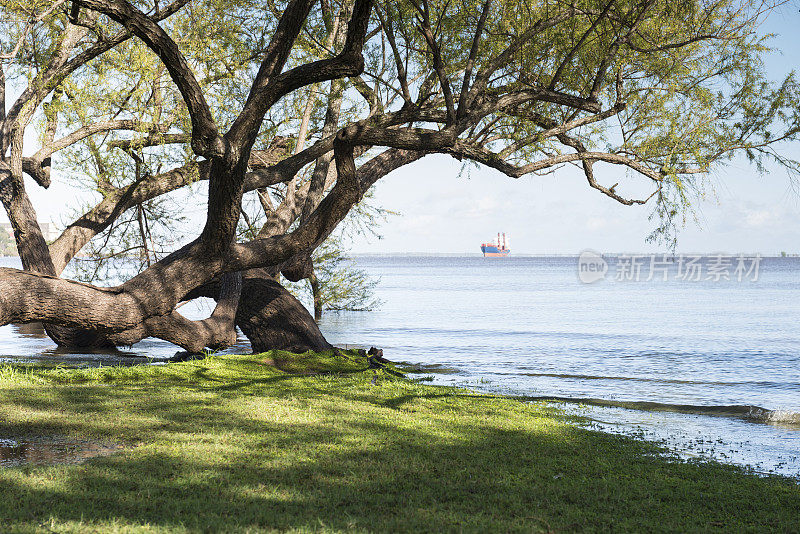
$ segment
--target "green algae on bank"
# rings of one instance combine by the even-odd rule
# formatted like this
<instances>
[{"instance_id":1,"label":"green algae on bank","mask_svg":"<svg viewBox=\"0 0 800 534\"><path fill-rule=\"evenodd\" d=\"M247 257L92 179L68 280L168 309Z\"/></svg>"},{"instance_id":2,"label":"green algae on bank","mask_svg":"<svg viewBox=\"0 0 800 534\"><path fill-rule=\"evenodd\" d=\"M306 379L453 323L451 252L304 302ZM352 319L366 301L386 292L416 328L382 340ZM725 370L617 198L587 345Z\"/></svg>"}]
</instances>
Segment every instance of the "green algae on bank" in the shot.
<instances>
[{"instance_id":1,"label":"green algae on bank","mask_svg":"<svg viewBox=\"0 0 800 534\"><path fill-rule=\"evenodd\" d=\"M667 459L654 443L578 428L554 406L422 384L373 367L356 353L295 355L275 352L248 356L214 356L201 360L158 366L113 367L73 370L0 366L0 435L56 435L129 444L121 453L75 465L25 466L0 469L0 514L6 531L134 532L257 531L463 532L512 531L754 531L796 532L800 523L800 487L783 478L753 476L743 469L710 462L683 462Z\"/></svg>"}]
</instances>

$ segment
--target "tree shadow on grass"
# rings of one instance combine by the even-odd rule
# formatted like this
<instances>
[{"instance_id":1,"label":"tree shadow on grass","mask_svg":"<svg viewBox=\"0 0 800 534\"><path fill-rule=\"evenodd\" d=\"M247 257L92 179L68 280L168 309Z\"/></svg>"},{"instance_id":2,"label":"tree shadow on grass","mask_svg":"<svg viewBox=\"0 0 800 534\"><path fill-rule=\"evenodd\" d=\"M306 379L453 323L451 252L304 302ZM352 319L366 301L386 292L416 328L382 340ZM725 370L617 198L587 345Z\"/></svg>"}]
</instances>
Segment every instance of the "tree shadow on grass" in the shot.
<instances>
[{"instance_id":1,"label":"tree shadow on grass","mask_svg":"<svg viewBox=\"0 0 800 534\"><path fill-rule=\"evenodd\" d=\"M51 523L60 528L106 529L149 526L163 529L225 531L256 529L358 530L388 532L603 530L648 531L730 530L732 526L790 531L800 506L800 490L776 480L752 478L720 466L667 463L653 455L651 446L625 438L514 418L513 424L490 418L461 417L461 405L455 405L452 416L429 412L421 416L397 411L402 404L424 410L427 402L447 402L440 394L401 395L384 406L365 402L341 403L332 398L226 397L205 391L131 399L122 390L62 388L44 393L0 397L9 411L9 400L24 409L59 410L60 416L29 420L27 430L105 435L110 439L125 439L138 432L140 445L123 453L74 466L0 469L0 515L7 531L26 530ZM21 426L0 421L0 434ZM454 396L453 402L470 402Z\"/></svg>"}]
</instances>

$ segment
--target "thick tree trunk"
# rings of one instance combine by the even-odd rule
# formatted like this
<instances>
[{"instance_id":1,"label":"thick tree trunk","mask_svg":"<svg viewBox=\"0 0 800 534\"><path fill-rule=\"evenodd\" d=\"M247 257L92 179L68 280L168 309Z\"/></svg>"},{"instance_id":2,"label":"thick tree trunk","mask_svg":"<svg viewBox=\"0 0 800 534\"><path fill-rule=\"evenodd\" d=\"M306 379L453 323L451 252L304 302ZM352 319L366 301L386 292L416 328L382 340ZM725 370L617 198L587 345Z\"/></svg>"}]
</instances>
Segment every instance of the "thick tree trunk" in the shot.
<instances>
[{"instance_id":1,"label":"thick tree trunk","mask_svg":"<svg viewBox=\"0 0 800 534\"><path fill-rule=\"evenodd\" d=\"M71 328L52 324L43 324L47 335L60 347L74 349L111 349L116 348L115 344L108 340L104 334L96 330L80 329Z\"/></svg>"},{"instance_id":2,"label":"thick tree trunk","mask_svg":"<svg viewBox=\"0 0 800 534\"><path fill-rule=\"evenodd\" d=\"M332 348L319 329L314 319L300 302L278 283L269 279L254 278L247 281L247 296L240 304L240 310L237 316L237 323L251 343L254 352L262 352L272 349L280 349L298 353L310 350L315 351L327 350Z\"/></svg>"},{"instance_id":3,"label":"thick tree trunk","mask_svg":"<svg viewBox=\"0 0 800 534\"><path fill-rule=\"evenodd\" d=\"M250 341L254 354L273 349L285 350L297 353L312 351L330 350L332 346L324 337L313 318L302 304L280 284L272 279L266 271L259 269L247 272L243 277L243 287L236 318L236 324ZM191 292L187 298L206 297L217 298L219 293L219 283L214 281Z\"/></svg>"},{"instance_id":4,"label":"thick tree trunk","mask_svg":"<svg viewBox=\"0 0 800 534\"><path fill-rule=\"evenodd\" d=\"M5 208L12 226L20 258L25 270L50 276L57 275L48 247L37 221L36 214L21 180L9 175L0 181L0 198ZM114 346L105 336L95 330L76 329L45 323L44 328L50 338L61 347L110 348Z\"/></svg>"}]
</instances>

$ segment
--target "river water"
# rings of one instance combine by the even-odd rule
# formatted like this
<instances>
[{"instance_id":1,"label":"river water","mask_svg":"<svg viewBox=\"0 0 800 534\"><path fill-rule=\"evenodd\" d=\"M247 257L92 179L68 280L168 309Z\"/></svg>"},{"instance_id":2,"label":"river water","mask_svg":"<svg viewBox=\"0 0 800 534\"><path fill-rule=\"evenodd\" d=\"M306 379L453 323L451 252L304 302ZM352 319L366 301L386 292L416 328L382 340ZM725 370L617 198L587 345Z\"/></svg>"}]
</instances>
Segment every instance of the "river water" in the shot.
<instances>
[{"instance_id":1,"label":"river water","mask_svg":"<svg viewBox=\"0 0 800 534\"><path fill-rule=\"evenodd\" d=\"M591 427L663 441L684 456L714 459L751 466L754 470L800 477L800 274L800 258L721 257L683 258L617 257L605 258L606 276L592 284L580 281L578 257L484 257L360 256L355 265L379 280L376 296L384 302L376 312L327 313L319 326L333 344L382 347L389 359L413 364L436 383L457 385L488 392L561 399L568 410L587 416ZM144 357L163 359L175 355L175 347L154 339L145 341L116 356L60 353L32 327L0 326L0 360L52 362L87 365L140 361ZM208 303L180 310L190 316L208 314ZM228 352L243 352L249 349L245 341Z\"/></svg>"}]
</instances>

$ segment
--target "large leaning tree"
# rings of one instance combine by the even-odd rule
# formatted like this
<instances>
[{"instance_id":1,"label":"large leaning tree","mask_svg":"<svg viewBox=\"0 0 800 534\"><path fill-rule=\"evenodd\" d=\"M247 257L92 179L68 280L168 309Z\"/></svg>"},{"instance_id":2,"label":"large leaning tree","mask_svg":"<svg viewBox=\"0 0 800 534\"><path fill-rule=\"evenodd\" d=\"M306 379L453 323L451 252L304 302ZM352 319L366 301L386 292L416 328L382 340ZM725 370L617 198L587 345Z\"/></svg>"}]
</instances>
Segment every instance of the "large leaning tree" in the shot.
<instances>
[{"instance_id":1,"label":"large leaning tree","mask_svg":"<svg viewBox=\"0 0 800 534\"><path fill-rule=\"evenodd\" d=\"M278 347L297 351L329 348L310 315L278 282L280 273L290 280L315 279L312 255L382 177L431 154L447 154L464 162L491 167L510 177L549 173L566 164L581 168L588 185L608 199L627 205L651 203L659 235L669 237L714 169L742 153L759 165L769 158L795 172L798 164L777 150L798 138L800 92L792 76L777 85L766 80L761 59L768 45L756 30L774 4L745 0L319 0L0 0L0 197L11 222L24 269L0 268L0 324L43 322L50 337L60 345L89 347L127 345L152 335L194 352L232 343L238 325L257 351ZM93 191L95 202L83 209L52 244L45 243L27 189L50 186L52 179L77 181ZM65 269L80 251L125 253L124 232L138 233L139 268L118 286L104 287L66 278ZM160 238L152 222L177 217L192 202L204 204L205 224L182 247ZM182 302L202 296L218 302L209 319L191 322L176 311ZM618 170L613 180L596 171L602 167ZM642 197L628 195L644 183L649 191Z\"/></svg>"}]
</instances>

